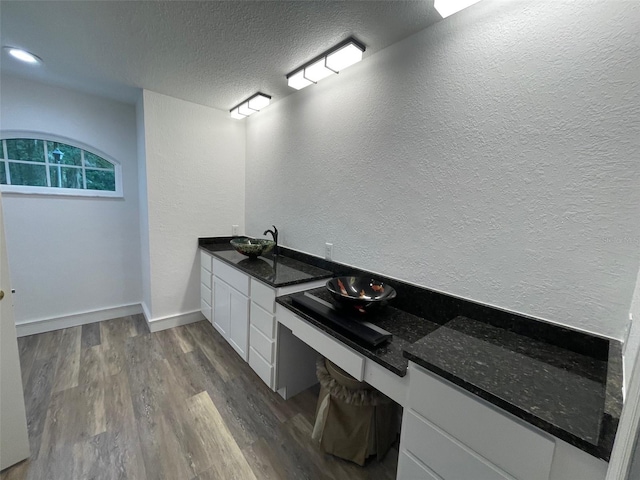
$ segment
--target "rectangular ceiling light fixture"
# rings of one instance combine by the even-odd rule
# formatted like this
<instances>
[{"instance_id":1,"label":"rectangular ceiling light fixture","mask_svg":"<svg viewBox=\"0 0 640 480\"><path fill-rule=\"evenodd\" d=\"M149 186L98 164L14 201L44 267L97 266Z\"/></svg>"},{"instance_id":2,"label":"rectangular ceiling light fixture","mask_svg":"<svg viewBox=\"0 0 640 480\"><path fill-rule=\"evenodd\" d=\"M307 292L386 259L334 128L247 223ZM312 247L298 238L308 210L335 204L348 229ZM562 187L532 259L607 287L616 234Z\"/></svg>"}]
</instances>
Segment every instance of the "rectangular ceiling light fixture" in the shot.
<instances>
[{"instance_id":1,"label":"rectangular ceiling light fixture","mask_svg":"<svg viewBox=\"0 0 640 480\"><path fill-rule=\"evenodd\" d=\"M445 18L458 12L480 1L481 0L434 0L434 7L443 18Z\"/></svg>"},{"instance_id":2,"label":"rectangular ceiling light fixture","mask_svg":"<svg viewBox=\"0 0 640 480\"><path fill-rule=\"evenodd\" d=\"M253 114L254 113L259 111L270 104L271 96L259 92L257 93L241 103L230 110L231 117L237 119L242 119Z\"/></svg>"},{"instance_id":3,"label":"rectangular ceiling light fixture","mask_svg":"<svg viewBox=\"0 0 640 480\"><path fill-rule=\"evenodd\" d=\"M286 76L289 86L298 90L315 83L322 79L334 74L360 61L366 48L364 45L352 37L350 37L342 42L309 61Z\"/></svg>"}]
</instances>

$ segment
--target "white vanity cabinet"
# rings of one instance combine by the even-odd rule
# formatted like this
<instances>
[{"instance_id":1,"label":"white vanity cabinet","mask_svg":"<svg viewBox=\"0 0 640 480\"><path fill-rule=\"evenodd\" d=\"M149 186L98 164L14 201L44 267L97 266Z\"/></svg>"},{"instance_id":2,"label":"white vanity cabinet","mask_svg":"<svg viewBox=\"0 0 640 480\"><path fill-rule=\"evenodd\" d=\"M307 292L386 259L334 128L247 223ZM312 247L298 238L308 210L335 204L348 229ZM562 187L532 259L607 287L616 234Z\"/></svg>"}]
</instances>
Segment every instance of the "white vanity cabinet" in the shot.
<instances>
[{"instance_id":1,"label":"white vanity cabinet","mask_svg":"<svg viewBox=\"0 0 640 480\"><path fill-rule=\"evenodd\" d=\"M262 380L272 389L274 385L275 357L275 302L276 290L254 279L251 279L250 323L249 342L249 364Z\"/></svg>"},{"instance_id":2,"label":"white vanity cabinet","mask_svg":"<svg viewBox=\"0 0 640 480\"><path fill-rule=\"evenodd\" d=\"M326 279L276 288L267 285L251 277L250 290L250 313L249 342L249 364L258 375L272 390L276 390L276 368L278 345L276 310L276 297L319 287L326 283Z\"/></svg>"},{"instance_id":3,"label":"white vanity cabinet","mask_svg":"<svg viewBox=\"0 0 640 480\"><path fill-rule=\"evenodd\" d=\"M203 314L234 349L253 369L270 388L275 390L275 377L277 352L277 325L275 316L276 306L275 297L323 286L327 279L315 280L309 282L275 288L259 281L236 268L201 250L201 309Z\"/></svg>"},{"instance_id":4,"label":"white vanity cabinet","mask_svg":"<svg viewBox=\"0 0 640 480\"><path fill-rule=\"evenodd\" d=\"M201 268L201 281L200 285L201 299L201 310L205 318L211 322L212 320L212 308L213 304L212 287L212 256L209 254L201 250L200 252Z\"/></svg>"},{"instance_id":5,"label":"white vanity cabinet","mask_svg":"<svg viewBox=\"0 0 640 480\"><path fill-rule=\"evenodd\" d=\"M213 325L244 360L248 360L249 299L249 276L215 258L212 261L213 275L212 281L213 287Z\"/></svg>"},{"instance_id":6,"label":"white vanity cabinet","mask_svg":"<svg viewBox=\"0 0 640 480\"><path fill-rule=\"evenodd\" d=\"M398 480L411 480L418 478L453 480L569 480L581 479L602 480L606 474L606 463L572 446L502 410L440 377L410 362L409 371L410 378L407 402L403 417L398 472Z\"/></svg>"}]
</instances>

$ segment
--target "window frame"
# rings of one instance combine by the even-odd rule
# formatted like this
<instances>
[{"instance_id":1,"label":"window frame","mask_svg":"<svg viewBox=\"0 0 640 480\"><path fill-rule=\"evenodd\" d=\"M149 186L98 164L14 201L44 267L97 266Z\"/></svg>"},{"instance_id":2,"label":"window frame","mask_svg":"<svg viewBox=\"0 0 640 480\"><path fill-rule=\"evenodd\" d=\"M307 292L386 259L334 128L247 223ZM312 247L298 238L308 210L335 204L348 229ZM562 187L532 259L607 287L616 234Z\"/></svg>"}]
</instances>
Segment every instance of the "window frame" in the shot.
<instances>
[{"instance_id":1,"label":"window frame","mask_svg":"<svg viewBox=\"0 0 640 480\"><path fill-rule=\"evenodd\" d=\"M48 159L46 142L58 142L82 149L82 165L78 166L66 165L61 165L61 167L77 168L83 170L83 186L86 186L86 178L84 160L84 151L103 158L114 166L115 191L82 189L56 187L0 184L0 193L7 194L50 195L59 196L92 197L123 198L122 167L120 163L109 155L98 149L79 141L65 137L41 132L0 130L0 162L7 164L6 168L8 171L8 163L5 155L4 140L15 139L23 139L42 140L45 144L45 161L40 164L45 167L47 179L50 179L50 167L57 167L57 164L50 163ZM21 161L13 161L13 163L21 163L34 164L37 162ZM99 168L87 168L91 170L106 170Z\"/></svg>"}]
</instances>

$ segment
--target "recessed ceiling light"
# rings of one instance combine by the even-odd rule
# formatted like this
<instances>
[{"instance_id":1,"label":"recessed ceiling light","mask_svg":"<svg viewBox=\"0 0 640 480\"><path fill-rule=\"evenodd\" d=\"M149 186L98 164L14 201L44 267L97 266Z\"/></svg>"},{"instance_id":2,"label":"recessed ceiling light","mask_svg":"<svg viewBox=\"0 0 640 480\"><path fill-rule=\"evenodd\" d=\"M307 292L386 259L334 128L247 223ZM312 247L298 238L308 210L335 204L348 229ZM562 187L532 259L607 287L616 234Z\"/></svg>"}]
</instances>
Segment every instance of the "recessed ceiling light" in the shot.
<instances>
[{"instance_id":1,"label":"recessed ceiling light","mask_svg":"<svg viewBox=\"0 0 640 480\"><path fill-rule=\"evenodd\" d=\"M43 63L42 59L34 54L22 49L14 47L3 47L10 55L19 60L25 63L33 65L38 65Z\"/></svg>"}]
</instances>

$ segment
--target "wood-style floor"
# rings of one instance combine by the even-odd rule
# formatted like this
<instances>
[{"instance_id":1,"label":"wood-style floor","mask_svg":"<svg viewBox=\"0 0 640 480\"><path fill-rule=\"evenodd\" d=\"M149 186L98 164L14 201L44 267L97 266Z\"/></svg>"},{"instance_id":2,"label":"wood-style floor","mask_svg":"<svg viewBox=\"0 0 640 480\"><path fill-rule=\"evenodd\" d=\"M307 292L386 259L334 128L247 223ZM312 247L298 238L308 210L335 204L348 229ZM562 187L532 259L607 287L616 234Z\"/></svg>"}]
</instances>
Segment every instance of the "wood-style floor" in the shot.
<instances>
[{"instance_id":1,"label":"wood-style floor","mask_svg":"<svg viewBox=\"0 0 640 480\"><path fill-rule=\"evenodd\" d=\"M312 388L287 401L268 389L213 328L206 321L150 334L142 317L138 315L21 338L19 344L31 453L31 458L0 473L1 480L143 479L241 479L378 479L395 478L398 451L393 448L381 464L372 459L364 468L323 453L311 439L318 388Z\"/></svg>"}]
</instances>

